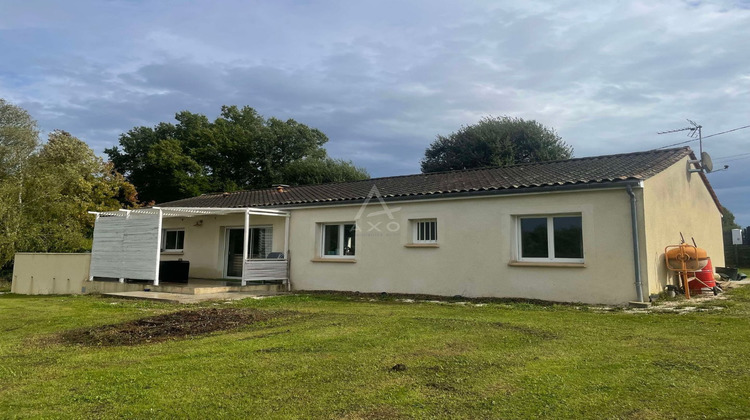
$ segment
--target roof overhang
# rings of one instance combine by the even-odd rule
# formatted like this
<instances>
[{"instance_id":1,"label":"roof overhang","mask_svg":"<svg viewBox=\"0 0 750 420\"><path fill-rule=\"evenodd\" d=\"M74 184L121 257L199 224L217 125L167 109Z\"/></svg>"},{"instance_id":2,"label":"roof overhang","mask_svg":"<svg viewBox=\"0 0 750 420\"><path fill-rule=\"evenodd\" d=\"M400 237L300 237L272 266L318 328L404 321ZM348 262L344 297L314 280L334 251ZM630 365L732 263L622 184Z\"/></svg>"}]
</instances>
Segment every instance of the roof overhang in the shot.
<instances>
[{"instance_id":1,"label":"roof overhang","mask_svg":"<svg viewBox=\"0 0 750 420\"><path fill-rule=\"evenodd\" d=\"M127 217L130 215L159 215L164 218L183 217L190 217L214 215L244 214L285 217L289 217L289 212L281 210L271 209L247 208L213 208L191 207L153 207L149 208L145 208L128 210L124 209L115 211L95 212L88 212L94 214L100 217Z\"/></svg>"}]
</instances>

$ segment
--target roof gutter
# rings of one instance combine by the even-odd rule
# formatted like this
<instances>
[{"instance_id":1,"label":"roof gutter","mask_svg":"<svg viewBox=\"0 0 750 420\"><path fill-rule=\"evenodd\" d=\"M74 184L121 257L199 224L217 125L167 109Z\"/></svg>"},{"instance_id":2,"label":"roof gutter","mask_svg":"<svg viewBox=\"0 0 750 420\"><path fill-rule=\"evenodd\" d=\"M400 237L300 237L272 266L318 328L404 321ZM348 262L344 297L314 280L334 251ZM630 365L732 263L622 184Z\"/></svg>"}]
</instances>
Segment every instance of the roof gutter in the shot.
<instances>
[{"instance_id":1,"label":"roof gutter","mask_svg":"<svg viewBox=\"0 0 750 420\"><path fill-rule=\"evenodd\" d=\"M631 217L631 224L633 245L634 261L635 282L637 301L640 302L644 302L642 287L640 253L637 218L638 220L636 197L631 185L627 185L627 193L630 197Z\"/></svg>"}]
</instances>

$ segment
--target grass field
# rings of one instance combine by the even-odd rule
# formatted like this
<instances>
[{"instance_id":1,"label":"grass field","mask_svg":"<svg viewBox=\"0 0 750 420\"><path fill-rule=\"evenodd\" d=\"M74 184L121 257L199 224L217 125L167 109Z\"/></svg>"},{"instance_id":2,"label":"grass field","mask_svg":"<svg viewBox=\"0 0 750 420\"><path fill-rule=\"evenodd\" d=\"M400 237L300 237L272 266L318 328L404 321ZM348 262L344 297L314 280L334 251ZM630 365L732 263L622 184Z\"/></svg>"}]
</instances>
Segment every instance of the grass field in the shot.
<instances>
[{"instance_id":1,"label":"grass field","mask_svg":"<svg viewBox=\"0 0 750 420\"><path fill-rule=\"evenodd\" d=\"M0 295L0 417L69 418L368 418L621 418L644 419L683 418L750 418L750 287L729 292L729 299L704 303L705 312L644 314L618 310L606 311L587 306L491 302L483 304L409 303L389 298L315 294L201 305L212 308L252 308L280 315L231 330L185 339L129 346L91 346L61 342L60 333L184 310L184 306L118 300L96 296L34 296Z\"/></svg>"}]
</instances>

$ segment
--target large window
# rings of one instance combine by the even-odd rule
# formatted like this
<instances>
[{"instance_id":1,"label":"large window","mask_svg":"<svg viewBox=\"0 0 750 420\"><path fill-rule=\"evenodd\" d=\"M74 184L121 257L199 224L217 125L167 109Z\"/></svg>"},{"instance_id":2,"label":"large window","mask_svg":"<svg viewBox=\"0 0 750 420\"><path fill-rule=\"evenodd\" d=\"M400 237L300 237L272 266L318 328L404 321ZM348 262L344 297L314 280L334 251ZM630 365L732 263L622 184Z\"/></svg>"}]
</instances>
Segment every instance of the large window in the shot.
<instances>
[{"instance_id":1,"label":"large window","mask_svg":"<svg viewBox=\"0 0 750 420\"><path fill-rule=\"evenodd\" d=\"M167 229L163 231L162 244L162 250L166 252L179 252L183 251L184 243L184 236L185 232L184 229Z\"/></svg>"},{"instance_id":2,"label":"large window","mask_svg":"<svg viewBox=\"0 0 750 420\"><path fill-rule=\"evenodd\" d=\"M553 216L518 217L519 247L519 261L532 261L547 262L552 261L582 263L584 259L583 248L582 219L581 215L557 215Z\"/></svg>"},{"instance_id":3,"label":"large window","mask_svg":"<svg viewBox=\"0 0 750 420\"><path fill-rule=\"evenodd\" d=\"M341 224L326 224L322 225L322 242L321 251L322 257L346 257L355 255L356 241L356 225L353 223L343 223Z\"/></svg>"},{"instance_id":4,"label":"large window","mask_svg":"<svg viewBox=\"0 0 750 420\"><path fill-rule=\"evenodd\" d=\"M437 223L436 219L426 219L422 220L416 220L412 221L413 235L413 243L417 244L424 243L437 243Z\"/></svg>"}]
</instances>

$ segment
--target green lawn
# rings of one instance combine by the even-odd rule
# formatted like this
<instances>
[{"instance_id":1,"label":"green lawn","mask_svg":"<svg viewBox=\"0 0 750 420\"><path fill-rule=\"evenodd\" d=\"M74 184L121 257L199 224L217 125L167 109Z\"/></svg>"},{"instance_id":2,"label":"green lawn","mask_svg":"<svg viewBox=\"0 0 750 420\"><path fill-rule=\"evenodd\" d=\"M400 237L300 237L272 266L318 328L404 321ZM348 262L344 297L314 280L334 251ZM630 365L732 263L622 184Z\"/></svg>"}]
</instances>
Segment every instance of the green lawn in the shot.
<instances>
[{"instance_id":1,"label":"green lawn","mask_svg":"<svg viewBox=\"0 0 750 420\"><path fill-rule=\"evenodd\" d=\"M209 307L246 307L297 312L282 318L190 339L123 347L90 347L60 343L59 333L76 328L97 326L180 310L187 307L87 296L31 297L0 294L0 417L69 418L401 418L622 418L645 419L682 418L750 418L750 287L731 291L730 299L703 304L707 312L634 314L621 310L602 312L594 307L493 302L482 305L447 303L407 303L393 299L336 295L303 295L205 305ZM406 365L405 371L391 370L396 363Z\"/></svg>"}]
</instances>

